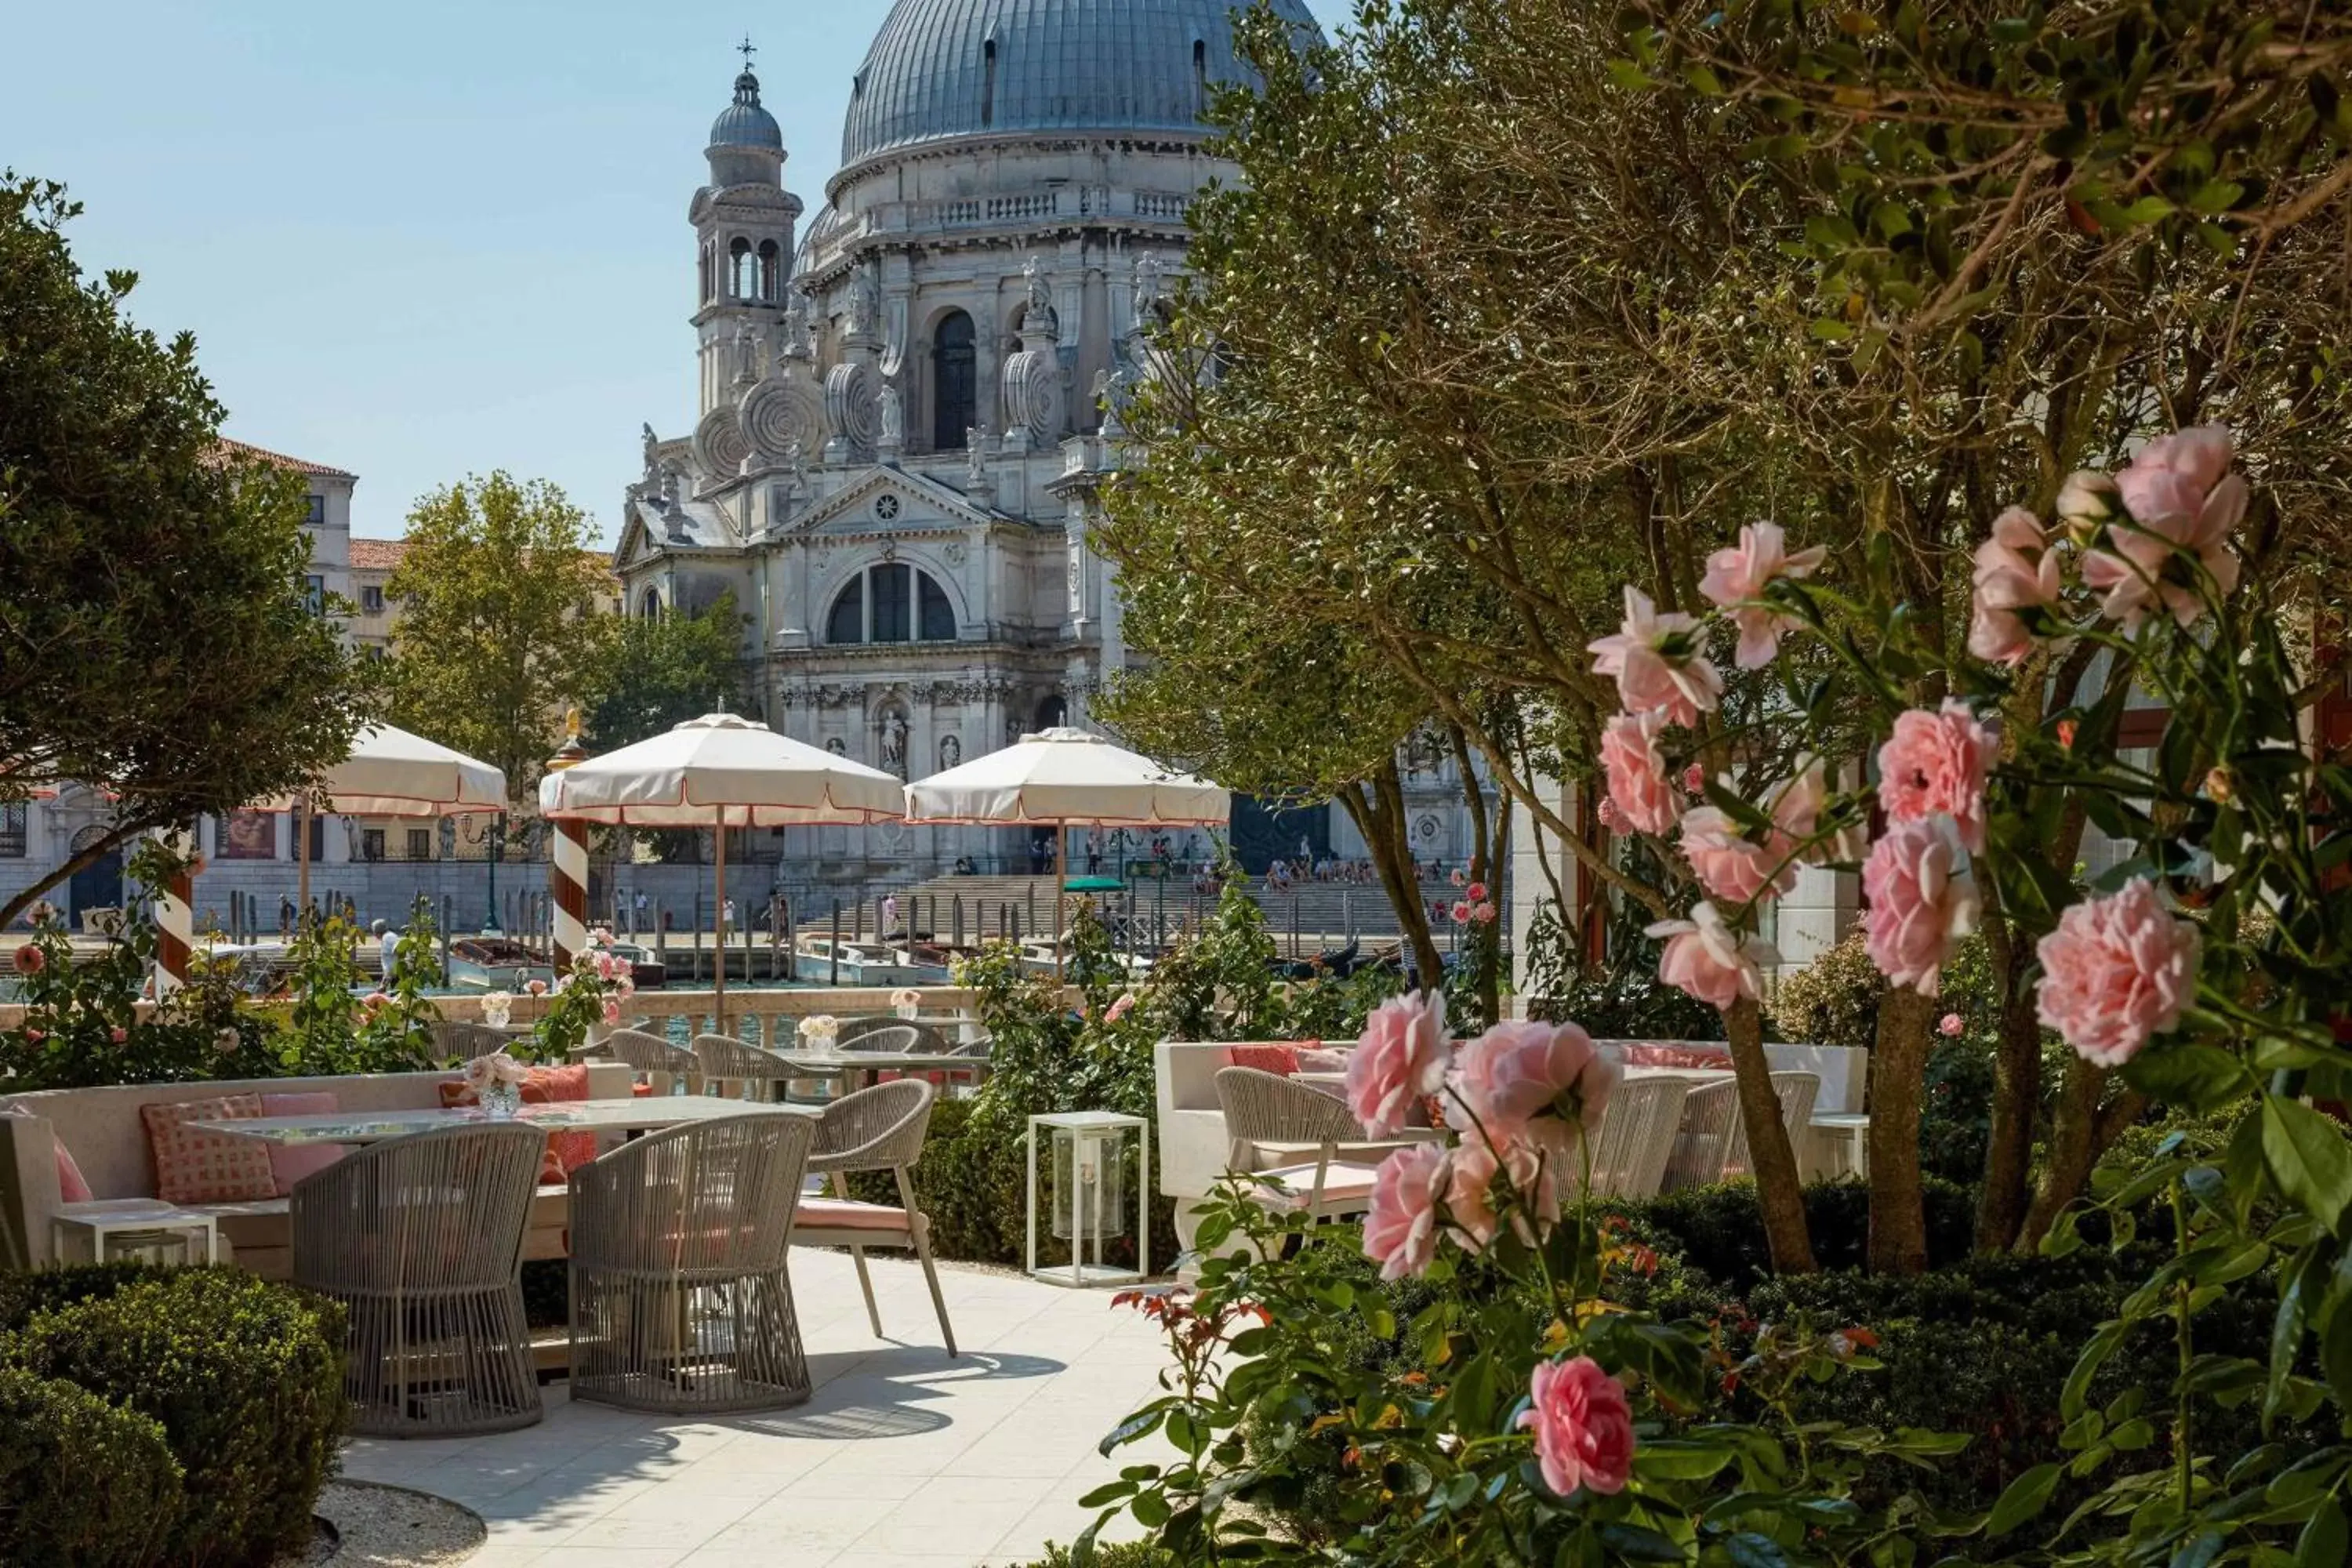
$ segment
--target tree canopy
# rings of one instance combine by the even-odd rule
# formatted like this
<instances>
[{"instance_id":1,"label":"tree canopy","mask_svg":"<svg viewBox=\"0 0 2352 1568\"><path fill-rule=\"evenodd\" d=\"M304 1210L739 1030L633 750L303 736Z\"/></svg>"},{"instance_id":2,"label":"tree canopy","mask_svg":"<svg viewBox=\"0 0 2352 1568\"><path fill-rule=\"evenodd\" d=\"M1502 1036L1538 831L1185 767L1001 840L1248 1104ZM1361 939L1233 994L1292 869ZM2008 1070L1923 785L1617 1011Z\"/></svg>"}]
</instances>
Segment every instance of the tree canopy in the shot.
<instances>
[{"instance_id":1,"label":"tree canopy","mask_svg":"<svg viewBox=\"0 0 2352 1568\"><path fill-rule=\"evenodd\" d=\"M132 837L288 791L341 757L373 704L364 671L305 595L307 501L299 475L231 454L218 440L224 412L199 370L190 333L163 342L123 313L136 275L123 270L88 279L73 258L63 229L80 210L58 184L0 175L0 798L78 781L110 792L115 806L110 832L0 908L4 926L44 889Z\"/></svg>"},{"instance_id":2,"label":"tree canopy","mask_svg":"<svg viewBox=\"0 0 2352 1568\"><path fill-rule=\"evenodd\" d=\"M701 714L737 708L742 679L742 616L730 593L701 612L627 618L607 641L596 694L586 714L588 735L597 750L607 751L645 740Z\"/></svg>"}]
</instances>

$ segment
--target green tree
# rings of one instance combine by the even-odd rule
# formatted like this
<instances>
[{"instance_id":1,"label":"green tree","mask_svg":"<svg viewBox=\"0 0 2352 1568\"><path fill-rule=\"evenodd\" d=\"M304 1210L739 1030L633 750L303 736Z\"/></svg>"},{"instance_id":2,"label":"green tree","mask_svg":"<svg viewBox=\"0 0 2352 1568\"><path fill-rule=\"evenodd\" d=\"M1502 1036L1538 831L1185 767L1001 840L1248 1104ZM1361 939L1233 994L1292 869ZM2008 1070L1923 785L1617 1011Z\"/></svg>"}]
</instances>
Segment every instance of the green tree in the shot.
<instances>
[{"instance_id":1,"label":"green tree","mask_svg":"<svg viewBox=\"0 0 2352 1568\"><path fill-rule=\"evenodd\" d=\"M363 670L305 595L307 502L299 475L228 455L217 437L224 412L197 367L194 338L184 331L165 345L122 313L136 275L122 270L88 280L71 256L63 226L80 211L58 183L0 174L0 799L78 780L110 791L115 813L108 830L39 881L0 903L2 927L44 891L136 836L288 791L341 756L374 702Z\"/></svg>"},{"instance_id":2,"label":"green tree","mask_svg":"<svg viewBox=\"0 0 2352 1568\"><path fill-rule=\"evenodd\" d=\"M593 543L585 515L546 480L521 483L501 471L442 489L419 500L408 518L408 551L387 584L387 595L400 601L393 670L394 711L403 725L503 769L512 800L528 799L546 757L561 741L564 710L594 696L614 622L597 605L611 590L607 570Z\"/></svg>"},{"instance_id":3,"label":"green tree","mask_svg":"<svg viewBox=\"0 0 2352 1568\"><path fill-rule=\"evenodd\" d=\"M652 737L686 720L737 706L741 688L743 620L730 592L701 613L626 618L609 639L598 690L587 711L587 731L598 750L610 750Z\"/></svg>"}]
</instances>

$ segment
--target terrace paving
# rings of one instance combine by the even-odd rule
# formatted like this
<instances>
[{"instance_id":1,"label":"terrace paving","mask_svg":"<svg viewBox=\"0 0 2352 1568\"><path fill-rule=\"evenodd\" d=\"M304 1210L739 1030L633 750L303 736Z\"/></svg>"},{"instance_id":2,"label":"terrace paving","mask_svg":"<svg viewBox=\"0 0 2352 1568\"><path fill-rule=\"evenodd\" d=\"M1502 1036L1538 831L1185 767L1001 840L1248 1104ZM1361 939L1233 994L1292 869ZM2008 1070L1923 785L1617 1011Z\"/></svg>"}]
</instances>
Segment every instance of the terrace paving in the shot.
<instances>
[{"instance_id":1,"label":"terrace paving","mask_svg":"<svg viewBox=\"0 0 2352 1568\"><path fill-rule=\"evenodd\" d=\"M547 1386L547 1420L520 1433L441 1441L354 1440L346 1451L347 1476L415 1487L467 1506L486 1520L489 1542L468 1568L939 1568L1027 1563L1081 1531L1093 1517L1076 1500L1138 1456L1101 1458L1095 1444L1129 1412L1157 1394L1163 1342L1139 1313L1110 1308L1108 1292L1068 1290L1008 1274L942 1265L941 1278L963 1355L946 1355L918 1267L888 1257L869 1258L887 1341L873 1338L847 1256L804 1250L793 1255L793 1281L815 1389L808 1403L784 1411L705 1419L646 1416L568 1398L563 1383Z\"/></svg>"}]
</instances>

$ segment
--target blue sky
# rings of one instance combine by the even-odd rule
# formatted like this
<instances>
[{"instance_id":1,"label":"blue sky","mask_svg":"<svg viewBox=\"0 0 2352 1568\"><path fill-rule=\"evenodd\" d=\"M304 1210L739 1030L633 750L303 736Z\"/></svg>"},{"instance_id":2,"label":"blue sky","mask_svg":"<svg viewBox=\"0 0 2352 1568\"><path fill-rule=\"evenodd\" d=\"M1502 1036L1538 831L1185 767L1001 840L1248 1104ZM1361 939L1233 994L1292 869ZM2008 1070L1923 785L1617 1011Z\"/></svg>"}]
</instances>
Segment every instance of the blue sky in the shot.
<instances>
[{"instance_id":1,"label":"blue sky","mask_svg":"<svg viewBox=\"0 0 2352 1568\"><path fill-rule=\"evenodd\" d=\"M141 274L131 313L160 334L190 328L236 437L358 472L353 530L362 536L396 536L414 499L436 486L497 467L556 481L610 534L621 488L635 473L641 422L675 435L691 420L692 235L684 219L709 121L729 100L737 40L750 32L766 101L788 139L787 183L815 210L836 158L848 83L888 1L620 4L615 0L409 0L400 5L118 0L109 5L19 6L7 26L14 67L0 99L0 165L66 182L88 209L68 232L84 268L131 267ZM1342 0L1308 0L1328 29L1347 15Z\"/></svg>"}]
</instances>

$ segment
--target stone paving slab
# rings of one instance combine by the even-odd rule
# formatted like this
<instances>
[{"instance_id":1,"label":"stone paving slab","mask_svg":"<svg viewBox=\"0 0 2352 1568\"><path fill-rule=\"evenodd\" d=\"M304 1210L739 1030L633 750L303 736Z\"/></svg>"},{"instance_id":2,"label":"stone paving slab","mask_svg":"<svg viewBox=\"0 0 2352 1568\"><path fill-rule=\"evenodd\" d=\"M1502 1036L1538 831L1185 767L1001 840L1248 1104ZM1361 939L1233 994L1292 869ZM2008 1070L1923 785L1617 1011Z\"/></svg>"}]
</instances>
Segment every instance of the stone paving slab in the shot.
<instances>
[{"instance_id":1,"label":"stone paving slab","mask_svg":"<svg viewBox=\"0 0 2352 1568\"><path fill-rule=\"evenodd\" d=\"M1096 1453L1097 1441L1136 1406L1154 1396L1166 1358L1160 1336L1135 1311L1110 1308L1110 1292L1069 1290L1003 1273L943 1266L940 1276L962 1355L946 1355L919 1268L887 1256L869 1259L887 1340L875 1340L846 1255L794 1252L793 1281L816 1390L808 1403L787 1411L706 1419L645 1416L569 1399L561 1382L548 1386L548 1418L535 1428L488 1437L415 1442L356 1439L345 1452L348 1477L415 1487L468 1507L485 1519L488 1542L467 1568L995 1568L1036 1560L1049 1541L1068 1542L1093 1518L1076 1500L1139 1456L1123 1449L1117 1463ZM1138 1533L1127 1520L1105 1539Z\"/></svg>"}]
</instances>

